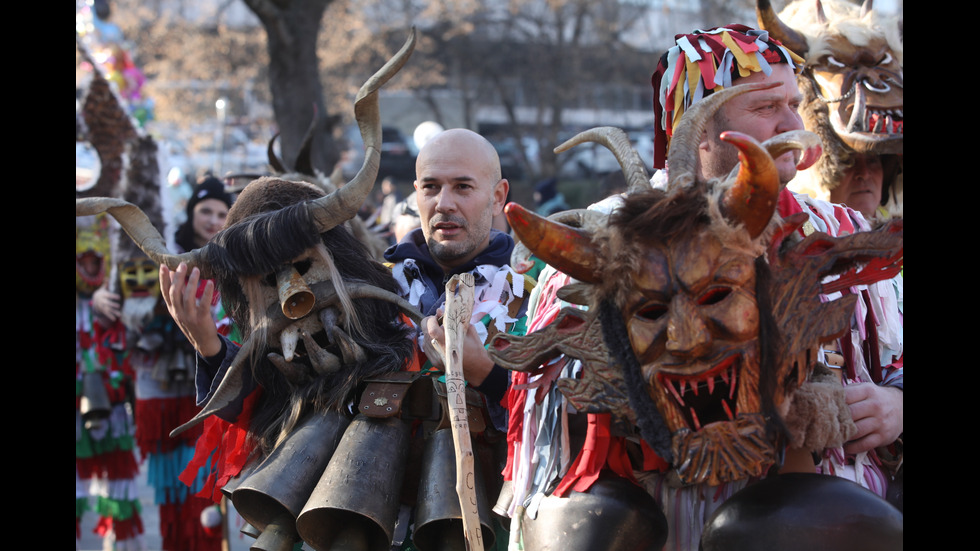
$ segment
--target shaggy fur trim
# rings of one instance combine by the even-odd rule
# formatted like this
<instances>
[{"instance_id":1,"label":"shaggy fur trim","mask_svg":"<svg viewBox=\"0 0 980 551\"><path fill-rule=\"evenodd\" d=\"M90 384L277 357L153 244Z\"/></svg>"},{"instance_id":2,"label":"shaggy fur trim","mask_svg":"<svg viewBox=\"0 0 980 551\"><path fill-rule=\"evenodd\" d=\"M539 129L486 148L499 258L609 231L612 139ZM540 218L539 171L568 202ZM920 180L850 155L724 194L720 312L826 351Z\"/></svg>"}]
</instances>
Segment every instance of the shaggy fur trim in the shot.
<instances>
[{"instance_id":1,"label":"shaggy fur trim","mask_svg":"<svg viewBox=\"0 0 980 551\"><path fill-rule=\"evenodd\" d=\"M834 36L841 35L857 47L865 46L874 38L879 36L885 38L898 63L903 66L903 43L899 18L895 15L882 13L873 10L861 18L861 5L837 0L824 0L820 3L827 20L826 24L820 23L817 14L817 3L812 0L798 0L786 6L779 16L782 21L805 36L809 47L806 57L807 63L812 63L831 53L829 39Z\"/></svg>"},{"instance_id":2,"label":"shaggy fur trim","mask_svg":"<svg viewBox=\"0 0 980 551\"><path fill-rule=\"evenodd\" d=\"M817 451L826 448L836 448L848 441L857 431L846 402L844 391L836 374L821 364L817 364L809 382L803 384L793 395L791 404L784 420L790 435L789 445L794 448L802 448L808 451Z\"/></svg>"}]
</instances>

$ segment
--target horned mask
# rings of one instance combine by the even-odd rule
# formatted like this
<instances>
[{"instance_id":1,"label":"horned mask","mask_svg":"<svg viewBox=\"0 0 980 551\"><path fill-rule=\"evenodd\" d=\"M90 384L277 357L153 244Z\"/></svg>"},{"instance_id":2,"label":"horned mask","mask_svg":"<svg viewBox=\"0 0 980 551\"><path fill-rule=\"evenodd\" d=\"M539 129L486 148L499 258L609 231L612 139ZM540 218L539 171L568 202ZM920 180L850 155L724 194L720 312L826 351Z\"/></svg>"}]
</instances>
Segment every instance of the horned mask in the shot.
<instances>
[{"instance_id":1,"label":"horned mask","mask_svg":"<svg viewBox=\"0 0 980 551\"><path fill-rule=\"evenodd\" d=\"M768 1L759 1L757 10L761 26L807 60L805 79L829 111L829 121L835 134L849 147L856 151L880 154L902 154L903 132L903 44L897 19L874 13L869 0L862 6L832 0L823 2L799 1L792 3L779 17Z\"/></svg>"},{"instance_id":2,"label":"horned mask","mask_svg":"<svg viewBox=\"0 0 980 551\"><path fill-rule=\"evenodd\" d=\"M387 271L345 228L368 196L378 173L381 139L377 91L404 65L415 46L414 30L402 49L362 86L355 101L355 113L366 147L364 164L353 180L329 193L310 183L263 176L247 185L230 211L226 227L202 248L180 255L169 253L161 236L148 222L146 215L132 204L111 198L76 199L76 216L107 212L116 218L135 243L153 260L174 269L182 262L200 269L202 277L215 279L225 305L244 335L243 347L208 403L195 418L173 431L174 436L215 413L222 412L243 393L243 373L251 366L253 379L268 389L281 388L297 408L312 407L321 411L341 409L363 377L402 368L398 361L410 355L412 346L399 327L399 312L418 321L420 314L394 292L397 288ZM279 415L270 425L279 439L290 430L305 411L296 411Z\"/></svg>"},{"instance_id":3,"label":"horned mask","mask_svg":"<svg viewBox=\"0 0 980 551\"><path fill-rule=\"evenodd\" d=\"M550 356L560 352L584 361L582 378L558 380L558 387L579 412L611 412L626 436L640 436L669 463L683 482L713 484L763 474L778 461L782 430L780 415L809 374L818 343L844 331L854 301L842 300L822 304L819 294L826 291L821 281L830 274L848 273L846 282L871 274L894 273L894 264L901 264L901 223L879 233L837 239L816 233L800 244L791 237L804 219L782 220L774 215L780 184L772 159L791 149L813 150L815 135L803 131L780 135L760 145L753 138L729 131L721 136L740 150L740 163L725 180L703 182L696 178L696 152L706 122L730 98L768 85L737 85L694 104L675 131L668 162L671 172L667 190L643 189L646 178L623 137L608 139L633 186L623 205L607 217L583 212L545 218L508 204L509 223L529 251L579 281L558 291L568 300L588 306L588 311L566 307L552 325L523 337L501 336L492 343L493 356L504 367L533 372ZM853 274L852 270L880 257L892 272L878 268Z\"/></svg>"}]
</instances>

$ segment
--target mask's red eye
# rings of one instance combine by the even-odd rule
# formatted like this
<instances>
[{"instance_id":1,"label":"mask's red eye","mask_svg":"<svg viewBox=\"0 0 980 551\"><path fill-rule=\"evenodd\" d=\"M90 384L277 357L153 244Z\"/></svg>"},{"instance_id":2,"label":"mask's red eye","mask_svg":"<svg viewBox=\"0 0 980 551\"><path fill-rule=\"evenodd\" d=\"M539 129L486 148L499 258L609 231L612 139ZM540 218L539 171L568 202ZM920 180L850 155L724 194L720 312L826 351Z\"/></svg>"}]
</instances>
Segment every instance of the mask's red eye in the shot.
<instances>
[{"instance_id":1,"label":"mask's red eye","mask_svg":"<svg viewBox=\"0 0 980 551\"><path fill-rule=\"evenodd\" d=\"M699 305L711 305L716 304L725 299L732 291L728 288L714 288L716 289L711 289L699 297L698 301Z\"/></svg>"}]
</instances>

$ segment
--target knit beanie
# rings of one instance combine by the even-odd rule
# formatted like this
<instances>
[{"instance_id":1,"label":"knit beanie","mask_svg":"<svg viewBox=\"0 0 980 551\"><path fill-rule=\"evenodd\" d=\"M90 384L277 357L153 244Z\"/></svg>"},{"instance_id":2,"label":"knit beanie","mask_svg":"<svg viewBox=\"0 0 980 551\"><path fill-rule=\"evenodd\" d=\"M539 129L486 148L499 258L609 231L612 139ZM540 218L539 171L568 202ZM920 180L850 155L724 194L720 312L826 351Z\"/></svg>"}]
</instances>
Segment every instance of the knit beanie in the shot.
<instances>
[{"instance_id":1,"label":"knit beanie","mask_svg":"<svg viewBox=\"0 0 980 551\"><path fill-rule=\"evenodd\" d=\"M194 186L192 193L187 202L186 208L187 220L192 220L194 209L197 203L207 199L216 199L222 201L230 209L234 201L232 195L225 190L225 184L217 178L209 176Z\"/></svg>"}]
</instances>

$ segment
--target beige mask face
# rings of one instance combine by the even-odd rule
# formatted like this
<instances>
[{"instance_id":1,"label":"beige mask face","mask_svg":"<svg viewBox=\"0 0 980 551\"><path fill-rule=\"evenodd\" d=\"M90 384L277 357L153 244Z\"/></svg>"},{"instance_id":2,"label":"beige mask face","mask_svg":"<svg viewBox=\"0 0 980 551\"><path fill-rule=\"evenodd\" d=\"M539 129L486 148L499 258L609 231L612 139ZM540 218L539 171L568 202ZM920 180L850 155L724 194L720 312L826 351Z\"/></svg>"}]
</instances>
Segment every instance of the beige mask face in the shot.
<instances>
[{"instance_id":1,"label":"beige mask face","mask_svg":"<svg viewBox=\"0 0 980 551\"><path fill-rule=\"evenodd\" d=\"M159 268L155 262L148 258L143 257L124 261L119 265L119 275L122 294L124 299L135 297L159 296L160 291L158 282Z\"/></svg>"},{"instance_id":2,"label":"beige mask face","mask_svg":"<svg viewBox=\"0 0 980 551\"><path fill-rule=\"evenodd\" d=\"M883 37L875 37L865 46L857 47L839 35L829 40L831 53L820 59L812 68L813 77L823 98L828 101L831 123L838 136L851 148L860 152L871 152L880 154L903 153L903 70Z\"/></svg>"}]
</instances>

